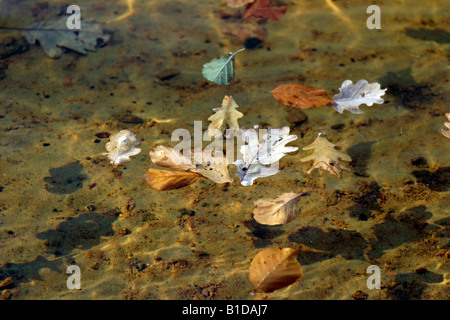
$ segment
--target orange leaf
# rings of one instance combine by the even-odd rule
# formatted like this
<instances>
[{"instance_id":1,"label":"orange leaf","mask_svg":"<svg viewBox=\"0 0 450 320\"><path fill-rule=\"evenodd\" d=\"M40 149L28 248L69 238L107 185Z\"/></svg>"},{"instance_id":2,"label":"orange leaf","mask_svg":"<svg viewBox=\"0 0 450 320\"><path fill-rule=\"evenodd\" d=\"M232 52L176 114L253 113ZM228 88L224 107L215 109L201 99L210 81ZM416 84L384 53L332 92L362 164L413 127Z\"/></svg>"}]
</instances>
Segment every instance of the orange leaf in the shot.
<instances>
[{"instance_id":1,"label":"orange leaf","mask_svg":"<svg viewBox=\"0 0 450 320\"><path fill-rule=\"evenodd\" d=\"M279 20L284 14L287 8L286 6L271 6L271 0L257 0L252 3L248 4L244 12L244 20L251 20L258 21L266 19L271 19L275 21Z\"/></svg>"},{"instance_id":2,"label":"orange leaf","mask_svg":"<svg viewBox=\"0 0 450 320\"><path fill-rule=\"evenodd\" d=\"M169 190L178 189L189 185L195 183L199 179L203 177L197 173L187 172L171 171L167 170L155 169L151 168L146 171L145 178L148 184L155 189L164 191Z\"/></svg>"},{"instance_id":3,"label":"orange leaf","mask_svg":"<svg viewBox=\"0 0 450 320\"><path fill-rule=\"evenodd\" d=\"M306 108L325 106L323 105L331 106L334 102L329 97L324 89L316 88L305 85L294 83L287 83L279 86L272 91L271 92L275 99L286 105L287 105L302 109L308 109Z\"/></svg>"},{"instance_id":4,"label":"orange leaf","mask_svg":"<svg viewBox=\"0 0 450 320\"><path fill-rule=\"evenodd\" d=\"M302 277L302 268L296 258L297 254L297 250L289 248L278 249L274 248L268 248L261 251L254 257L249 269L249 279L256 291L261 291L267 293L283 288L292 284Z\"/></svg>"}]
</instances>

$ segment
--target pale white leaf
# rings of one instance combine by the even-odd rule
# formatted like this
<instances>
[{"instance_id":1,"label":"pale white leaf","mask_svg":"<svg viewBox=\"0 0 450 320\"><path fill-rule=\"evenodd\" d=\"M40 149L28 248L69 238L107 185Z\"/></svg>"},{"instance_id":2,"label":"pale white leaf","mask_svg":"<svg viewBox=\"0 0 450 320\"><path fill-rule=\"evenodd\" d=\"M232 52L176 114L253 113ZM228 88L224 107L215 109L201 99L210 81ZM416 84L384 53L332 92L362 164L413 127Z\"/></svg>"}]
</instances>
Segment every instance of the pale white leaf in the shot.
<instances>
[{"instance_id":1,"label":"pale white leaf","mask_svg":"<svg viewBox=\"0 0 450 320\"><path fill-rule=\"evenodd\" d=\"M110 137L110 141L106 144L106 148L108 152L103 154L108 155L108 156L112 164L117 165L125 163L131 160L130 157L139 154L141 151L141 149L136 147L141 143L137 138L135 134L128 130L122 130L115 134Z\"/></svg>"},{"instance_id":2,"label":"pale white leaf","mask_svg":"<svg viewBox=\"0 0 450 320\"><path fill-rule=\"evenodd\" d=\"M297 135L289 135L289 127L284 127L280 129L275 129L269 128L268 132L264 134L261 141L259 141L257 132L252 129L241 129L241 133L242 141L248 143L242 145L239 151L243 158L234 162L238 169L236 174L240 179L242 185L247 186L252 185L254 180L260 177L265 177L273 175L279 172L278 161L287 153L297 151L297 147L286 146L286 144L297 139Z\"/></svg>"},{"instance_id":3,"label":"pale white leaf","mask_svg":"<svg viewBox=\"0 0 450 320\"><path fill-rule=\"evenodd\" d=\"M385 101L381 97L385 94L386 89L381 89L380 84L375 82L370 84L365 80L359 80L357 83L353 84L351 80L347 80L342 83L339 94L334 95L333 99L335 103L334 109L342 114L345 109L352 113L359 114L364 112L359 108L360 105L365 104L368 106L372 106L375 102L377 104L381 104Z\"/></svg>"}]
</instances>

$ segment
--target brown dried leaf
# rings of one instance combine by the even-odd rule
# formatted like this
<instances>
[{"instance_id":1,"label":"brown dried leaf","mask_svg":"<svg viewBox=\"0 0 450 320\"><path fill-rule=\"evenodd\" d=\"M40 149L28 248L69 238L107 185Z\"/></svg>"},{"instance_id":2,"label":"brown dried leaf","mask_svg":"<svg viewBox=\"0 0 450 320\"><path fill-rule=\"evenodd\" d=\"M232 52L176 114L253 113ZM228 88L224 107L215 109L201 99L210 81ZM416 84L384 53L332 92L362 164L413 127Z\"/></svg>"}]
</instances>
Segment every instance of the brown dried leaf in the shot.
<instances>
[{"instance_id":1,"label":"brown dried leaf","mask_svg":"<svg viewBox=\"0 0 450 320\"><path fill-rule=\"evenodd\" d=\"M267 34L266 29L262 26L258 24L248 23L227 23L222 29L222 33L232 35L239 39L239 40L244 41L249 38L256 38L262 41L266 38Z\"/></svg>"},{"instance_id":2,"label":"brown dried leaf","mask_svg":"<svg viewBox=\"0 0 450 320\"><path fill-rule=\"evenodd\" d=\"M276 248L266 248L258 253L252 260L249 270L249 279L256 291L261 291L267 293L283 288L292 284L302 277L302 268L296 258L297 254L297 250L289 248L278 249Z\"/></svg>"},{"instance_id":3,"label":"brown dried leaf","mask_svg":"<svg viewBox=\"0 0 450 320\"><path fill-rule=\"evenodd\" d=\"M260 199L254 202L254 218L258 223L268 225L279 225L288 223L293 220L297 216L298 210L298 202L300 198L305 193L297 193L292 192L288 193L285 193L277 197L270 199Z\"/></svg>"},{"instance_id":4,"label":"brown dried leaf","mask_svg":"<svg viewBox=\"0 0 450 320\"><path fill-rule=\"evenodd\" d=\"M246 5L251 3L255 1L256 0L225 0L227 5L232 8L238 8Z\"/></svg>"},{"instance_id":5,"label":"brown dried leaf","mask_svg":"<svg viewBox=\"0 0 450 320\"><path fill-rule=\"evenodd\" d=\"M149 168L145 174L145 178L148 184L155 189L163 191L177 189L187 186L194 183L203 176L199 174L190 172L184 172L164 170L159 169Z\"/></svg>"},{"instance_id":6,"label":"brown dried leaf","mask_svg":"<svg viewBox=\"0 0 450 320\"><path fill-rule=\"evenodd\" d=\"M271 92L275 99L286 105L287 105L302 109L306 109L312 107L318 107L326 105L330 106L334 104L333 100L330 99L325 90L304 85L295 83L287 83L279 86L272 91Z\"/></svg>"},{"instance_id":7,"label":"brown dried leaf","mask_svg":"<svg viewBox=\"0 0 450 320\"><path fill-rule=\"evenodd\" d=\"M284 14L287 8L286 6L279 6L281 7L271 5L271 0L255 0L254 2L248 5L244 11L244 20L251 20L258 21L266 19L271 19L275 21L279 20Z\"/></svg>"}]
</instances>

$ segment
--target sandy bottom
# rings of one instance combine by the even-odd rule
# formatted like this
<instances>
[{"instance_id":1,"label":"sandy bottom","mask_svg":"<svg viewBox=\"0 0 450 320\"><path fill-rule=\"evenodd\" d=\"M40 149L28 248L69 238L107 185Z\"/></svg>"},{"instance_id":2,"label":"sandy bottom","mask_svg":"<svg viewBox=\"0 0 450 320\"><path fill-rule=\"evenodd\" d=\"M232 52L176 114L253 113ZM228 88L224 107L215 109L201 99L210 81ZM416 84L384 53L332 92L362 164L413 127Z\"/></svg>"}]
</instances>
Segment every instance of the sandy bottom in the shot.
<instances>
[{"instance_id":1,"label":"sandy bottom","mask_svg":"<svg viewBox=\"0 0 450 320\"><path fill-rule=\"evenodd\" d=\"M262 23L268 34L259 47L239 53L236 59L236 79L229 87L206 82L201 73L203 64L220 55L243 48L244 41L220 31L229 23L241 23L242 9L230 9L222 1L204 0L107 1L78 1L83 17L102 22L112 37L108 44L84 56L68 50L57 60L48 58L40 46L28 45L18 31L0 29L0 223L0 297L7 299L449 299L449 257L450 141L441 135L449 100L449 8L443 8L443 1L377 1L381 9L381 31L366 28L366 1L284 1L288 8L281 20ZM192 132L194 121L202 121L206 130L208 118L226 95L232 95L244 114L240 126L289 126L298 139L290 144L300 150L281 159L282 172L272 177L258 179L252 187L242 187L230 167L235 183L223 185L203 179L188 187L171 191L158 191L149 187L143 177L148 167L154 167L147 153L157 144L176 145L170 140L173 129L186 128ZM364 114L339 113L324 106L301 111L283 106L269 92L282 83L297 82L325 89L332 97L345 79L376 81L387 89L384 105L363 106ZM251 260L260 250L267 248L296 248L304 277L293 285L269 294L255 294L247 276ZM311 164L299 162L308 153L302 150L323 129L329 139L352 157L351 172L338 179L325 172L306 173ZM289 224L271 227L258 224L252 217L254 200L273 197L285 192L309 190L311 195L301 198L299 216ZM0 26L25 27L37 19L56 19L66 2L18 1L5 0L0 3ZM108 136L126 128L132 130L142 142L142 152L124 166L114 168L103 154ZM68 290L66 267L75 264L81 269L81 290ZM366 284L370 264L381 267L381 289L369 289Z\"/></svg>"}]
</instances>

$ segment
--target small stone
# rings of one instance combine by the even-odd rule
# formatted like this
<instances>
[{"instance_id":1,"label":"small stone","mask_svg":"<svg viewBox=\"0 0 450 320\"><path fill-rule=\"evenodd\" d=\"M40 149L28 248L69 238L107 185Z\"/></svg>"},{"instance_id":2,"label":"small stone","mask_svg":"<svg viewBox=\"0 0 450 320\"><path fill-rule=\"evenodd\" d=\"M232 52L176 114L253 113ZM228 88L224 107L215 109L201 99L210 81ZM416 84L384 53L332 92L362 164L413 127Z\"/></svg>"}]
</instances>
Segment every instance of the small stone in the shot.
<instances>
[{"instance_id":1,"label":"small stone","mask_svg":"<svg viewBox=\"0 0 450 320\"><path fill-rule=\"evenodd\" d=\"M353 299L358 300L366 300L368 298L368 294L360 290L358 290L352 295Z\"/></svg>"},{"instance_id":2,"label":"small stone","mask_svg":"<svg viewBox=\"0 0 450 320\"><path fill-rule=\"evenodd\" d=\"M416 269L415 272L415 273L419 274L423 274L427 273L428 270L427 269L423 267L420 267Z\"/></svg>"},{"instance_id":3,"label":"small stone","mask_svg":"<svg viewBox=\"0 0 450 320\"><path fill-rule=\"evenodd\" d=\"M166 69L161 71L157 74L156 75L157 78L163 81L172 79L173 77L177 76L180 72L179 70L175 68L170 68L172 69Z\"/></svg>"},{"instance_id":4,"label":"small stone","mask_svg":"<svg viewBox=\"0 0 450 320\"><path fill-rule=\"evenodd\" d=\"M119 234L122 236L126 236L125 235L129 234L129 230L126 228L122 228L119 230Z\"/></svg>"}]
</instances>

